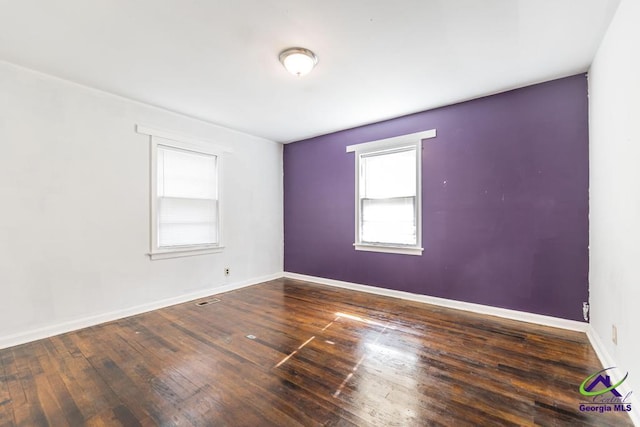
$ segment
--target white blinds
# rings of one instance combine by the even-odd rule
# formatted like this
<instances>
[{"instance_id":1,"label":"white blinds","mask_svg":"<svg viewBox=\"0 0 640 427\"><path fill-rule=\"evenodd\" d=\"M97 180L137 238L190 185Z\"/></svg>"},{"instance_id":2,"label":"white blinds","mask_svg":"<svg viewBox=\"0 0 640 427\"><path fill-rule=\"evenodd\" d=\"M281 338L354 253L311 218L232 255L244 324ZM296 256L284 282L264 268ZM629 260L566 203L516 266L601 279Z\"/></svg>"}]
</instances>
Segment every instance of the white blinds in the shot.
<instances>
[{"instance_id":1,"label":"white blinds","mask_svg":"<svg viewBox=\"0 0 640 427\"><path fill-rule=\"evenodd\" d=\"M392 151L367 154L362 155L360 162L360 206L361 212L360 241L370 243L385 243L405 245L417 245L416 220L416 147L410 147Z\"/></svg>"},{"instance_id":2,"label":"white blinds","mask_svg":"<svg viewBox=\"0 0 640 427\"><path fill-rule=\"evenodd\" d=\"M416 192L416 153L415 146L398 151L373 153L362 155L361 164L360 194L362 198L377 199L395 197L400 197L415 196Z\"/></svg>"},{"instance_id":3,"label":"white blinds","mask_svg":"<svg viewBox=\"0 0 640 427\"><path fill-rule=\"evenodd\" d=\"M218 203L217 160L216 156L159 145L157 149L157 199L158 247L166 247L211 244L218 244Z\"/></svg>"}]
</instances>

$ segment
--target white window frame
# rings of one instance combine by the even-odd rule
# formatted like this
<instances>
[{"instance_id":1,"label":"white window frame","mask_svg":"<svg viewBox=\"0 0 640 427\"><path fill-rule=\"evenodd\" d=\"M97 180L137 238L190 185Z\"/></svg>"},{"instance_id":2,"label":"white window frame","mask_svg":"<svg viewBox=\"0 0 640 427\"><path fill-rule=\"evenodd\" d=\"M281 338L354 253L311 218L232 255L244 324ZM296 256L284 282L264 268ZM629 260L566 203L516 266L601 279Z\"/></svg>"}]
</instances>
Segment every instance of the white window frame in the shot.
<instances>
[{"instance_id":1,"label":"white window frame","mask_svg":"<svg viewBox=\"0 0 640 427\"><path fill-rule=\"evenodd\" d=\"M354 249L360 251L365 251L412 255L422 255L424 250L422 243L422 140L436 137L436 129L420 132L348 146L346 148L346 153L355 152L355 232ZM386 151L393 151L414 146L416 151L416 245L408 245L362 242L361 237L360 174L362 157L376 153L382 154Z\"/></svg>"},{"instance_id":2,"label":"white window frame","mask_svg":"<svg viewBox=\"0 0 640 427\"><path fill-rule=\"evenodd\" d=\"M150 135L150 250L148 254L152 260L156 260L216 253L224 251L223 238L223 163L223 154L232 151L206 141L144 126L136 125L137 133ZM157 171L157 155L159 146L201 154L216 156L216 166L218 193L218 244L199 244L170 247L159 247L158 242Z\"/></svg>"}]
</instances>

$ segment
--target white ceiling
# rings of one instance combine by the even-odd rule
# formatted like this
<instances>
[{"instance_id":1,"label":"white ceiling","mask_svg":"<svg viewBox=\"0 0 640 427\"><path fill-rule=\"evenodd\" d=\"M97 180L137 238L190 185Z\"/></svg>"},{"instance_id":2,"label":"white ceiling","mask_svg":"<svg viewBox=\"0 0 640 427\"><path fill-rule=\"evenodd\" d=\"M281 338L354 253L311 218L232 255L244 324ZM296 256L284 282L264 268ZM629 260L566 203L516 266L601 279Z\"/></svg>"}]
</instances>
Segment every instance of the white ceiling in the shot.
<instances>
[{"instance_id":1,"label":"white ceiling","mask_svg":"<svg viewBox=\"0 0 640 427\"><path fill-rule=\"evenodd\" d=\"M0 0L0 59L5 61L279 142L288 142L420 111L534 83L587 71L619 0L54 0ZM320 61L311 74L299 79L288 74L277 61L279 51L292 45L313 49Z\"/></svg>"}]
</instances>

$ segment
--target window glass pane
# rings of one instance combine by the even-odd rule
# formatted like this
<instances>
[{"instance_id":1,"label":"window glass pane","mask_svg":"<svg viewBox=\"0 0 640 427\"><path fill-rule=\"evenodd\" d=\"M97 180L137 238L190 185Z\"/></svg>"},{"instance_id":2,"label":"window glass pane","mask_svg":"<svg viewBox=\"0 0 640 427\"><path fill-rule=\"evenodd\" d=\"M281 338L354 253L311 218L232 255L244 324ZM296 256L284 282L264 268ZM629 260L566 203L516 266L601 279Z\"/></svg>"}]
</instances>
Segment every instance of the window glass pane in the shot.
<instances>
[{"instance_id":1,"label":"window glass pane","mask_svg":"<svg viewBox=\"0 0 640 427\"><path fill-rule=\"evenodd\" d=\"M369 155L362 155L361 162L360 197L370 199L378 199L394 197L407 197L416 195L416 148L410 148L402 151L387 153L376 153Z\"/></svg>"},{"instance_id":2,"label":"window glass pane","mask_svg":"<svg viewBox=\"0 0 640 427\"><path fill-rule=\"evenodd\" d=\"M415 214L415 197L397 197L386 199L363 199L361 202L361 241L369 243L386 243L406 245L417 245Z\"/></svg>"},{"instance_id":3,"label":"window glass pane","mask_svg":"<svg viewBox=\"0 0 640 427\"><path fill-rule=\"evenodd\" d=\"M217 200L174 198L158 198L158 238L160 247L202 244L213 244L218 243L217 228Z\"/></svg>"},{"instance_id":4,"label":"window glass pane","mask_svg":"<svg viewBox=\"0 0 640 427\"><path fill-rule=\"evenodd\" d=\"M177 149L158 145L157 150L157 193L156 214L158 247L165 247L195 245L210 245L219 243L218 223L217 156Z\"/></svg>"}]
</instances>

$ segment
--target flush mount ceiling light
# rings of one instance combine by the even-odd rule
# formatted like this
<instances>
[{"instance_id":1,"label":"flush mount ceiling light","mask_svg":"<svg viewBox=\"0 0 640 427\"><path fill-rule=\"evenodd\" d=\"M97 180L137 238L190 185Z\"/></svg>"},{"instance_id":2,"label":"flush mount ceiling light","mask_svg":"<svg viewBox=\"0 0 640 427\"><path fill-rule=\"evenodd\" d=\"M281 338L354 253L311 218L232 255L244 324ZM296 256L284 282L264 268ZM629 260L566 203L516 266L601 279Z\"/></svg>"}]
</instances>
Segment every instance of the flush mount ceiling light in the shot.
<instances>
[{"instance_id":1,"label":"flush mount ceiling light","mask_svg":"<svg viewBox=\"0 0 640 427\"><path fill-rule=\"evenodd\" d=\"M309 49L297 47L294 47L283 50L279 55L279 60L290 73L298 77L308 74L314 67L317 64L318 60L317 56Z\"/></svg>"}]
</instances>

